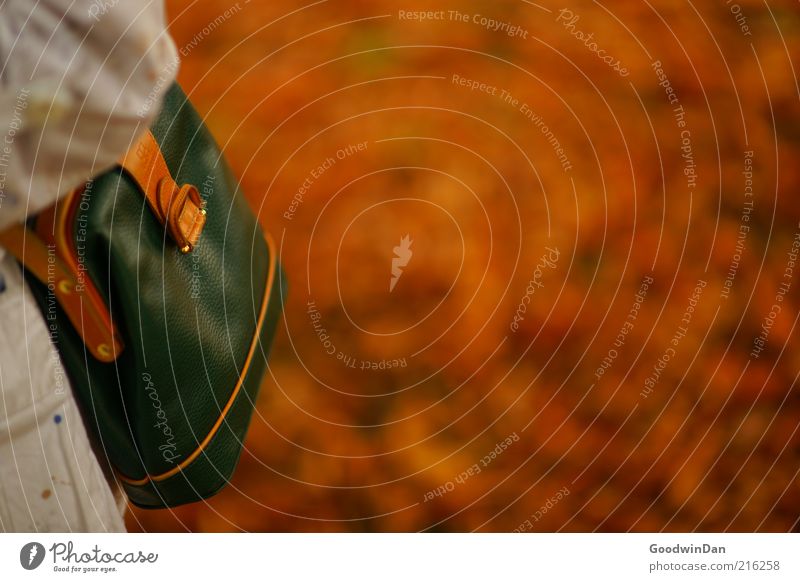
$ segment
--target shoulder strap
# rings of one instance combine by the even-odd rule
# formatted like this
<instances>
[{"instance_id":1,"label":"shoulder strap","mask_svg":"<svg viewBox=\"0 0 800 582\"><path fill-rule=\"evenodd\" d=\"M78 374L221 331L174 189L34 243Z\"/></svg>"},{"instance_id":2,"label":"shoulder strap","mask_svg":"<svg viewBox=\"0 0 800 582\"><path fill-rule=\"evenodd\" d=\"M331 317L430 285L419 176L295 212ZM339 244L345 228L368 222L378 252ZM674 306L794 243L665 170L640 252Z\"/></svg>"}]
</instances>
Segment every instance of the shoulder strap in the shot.
<instances>
[{"instance_id":1,"label":"shoulder strap","mask_svg":"<svg viewBox=\"0 0 800 582\"><path fill-rule=\"evenodd\" d=\"M114 326L107 308L93 284L85 273L80 275L68 267L56 251L55 245L48 246L35 232L17 223L0 233L0 244L21 262L27 271L43 284L58 302L93 356L101 362L113 362L123 349L123 344Z\"/></svg>"},{"instance_id":2,"label":"shoulder strap","mask_svg":"<svg viewBox=\"0 0 800 582\"><path fill-rule=\"evenodd\" d=\"M73 192L59 202L59 209L50 208L37 217L42 219L35 230L18 223L0 232L0 246L4 247L38 280L52 293L93 356L101 362L114 362L125 347L113 322L107 306L88 275L82 271L72 252L70 230L74 216L75 205L79 202L81 189ZM158 143L150 131L146 131L120 160L120 166L137 184L152 211L184 253L190 252L196 245L206 221L205 206L195 186L188 184L179 187L171 175ZM49 232L56 232L52 238Z\"/></svg>"},{"instance_id":3,"label":"shoulder strap","mask_svg":"<svg viewBox=\"0 0 800 582\"><path fill-rule=\"evenodd\" d=\"M74 256L71 231L75 207L79 202L82 188L70 194L55 207L48 209L39 216L47 223L34 230L19 224L0 232L0 243L35 277L52 293L93 356L102 362L114 362L125 347L102 296ZM170 173L160 147L152 133L146 131L125 154L119 164L131 177L140 189L153 213L177 244L182 253L188 253L196 246L206 221L205 205L196 187L188 183L179 187ZM52 237L48 233L54 231L56 236Z\"/></svg>"}]
</instances>

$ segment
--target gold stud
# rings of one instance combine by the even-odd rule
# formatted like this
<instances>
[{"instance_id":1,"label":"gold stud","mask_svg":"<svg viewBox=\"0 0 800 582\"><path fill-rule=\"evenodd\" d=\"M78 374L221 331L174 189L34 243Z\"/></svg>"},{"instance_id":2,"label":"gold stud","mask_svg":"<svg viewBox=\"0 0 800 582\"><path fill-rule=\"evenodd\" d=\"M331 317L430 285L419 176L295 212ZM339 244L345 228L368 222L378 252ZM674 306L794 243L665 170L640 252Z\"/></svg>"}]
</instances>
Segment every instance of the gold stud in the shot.
<instances>
[{"instance_id":1,"label":"gold stud","mask_svg":"<svg viewBox=\"0 0 800 582\"><path fill-rule=\"evenodd\" d=\"M191 246L188 244L180 248L180 251L184 254L186 254L190 252L191 250Z\"/></svg>"},{"instance_id":2,"label":"gold stud","mask_svg":"<svg viewBox=\"0 0 800 582\"><path fill-rule=\"evenodd\" d=\"M58 282L58 287L59 291L63 294L70 294L73 290L73 284L68 280L64 279Z\"/></svg>"},{"instance_id":3,"label":"gold stud","mask_svg":"<svg viewBox=\"0 0 800 582\"><path fill-rule=\"evenodd\" d=\"M112 351L110 346L106 344L101 344L97 346L97 351L100 356L104 358L111 358L112 354Z\"/></svg>"}]
</instances>

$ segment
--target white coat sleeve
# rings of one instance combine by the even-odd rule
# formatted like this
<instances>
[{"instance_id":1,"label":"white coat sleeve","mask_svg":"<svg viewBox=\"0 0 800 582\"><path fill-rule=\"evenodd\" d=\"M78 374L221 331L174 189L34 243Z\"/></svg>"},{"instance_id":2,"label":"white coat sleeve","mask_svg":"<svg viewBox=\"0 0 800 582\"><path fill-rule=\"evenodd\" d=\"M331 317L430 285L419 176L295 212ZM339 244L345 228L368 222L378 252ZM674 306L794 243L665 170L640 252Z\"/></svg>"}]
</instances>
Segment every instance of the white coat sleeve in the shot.
<instances>
[{"instance_id":1,"label":"white coat sleeve","mask_svg":"<svg viewBox=\"0 0 800 582\"><path fill-rule=\"evenodd\" d=\"M161 98L175 78L179 62L175 47L166 31L163 1L97 0L5 0L0 6L0 229L52 204L58 197L112 166L140 133L148 128L160 106Z\"/></svg>"}]
</instances>

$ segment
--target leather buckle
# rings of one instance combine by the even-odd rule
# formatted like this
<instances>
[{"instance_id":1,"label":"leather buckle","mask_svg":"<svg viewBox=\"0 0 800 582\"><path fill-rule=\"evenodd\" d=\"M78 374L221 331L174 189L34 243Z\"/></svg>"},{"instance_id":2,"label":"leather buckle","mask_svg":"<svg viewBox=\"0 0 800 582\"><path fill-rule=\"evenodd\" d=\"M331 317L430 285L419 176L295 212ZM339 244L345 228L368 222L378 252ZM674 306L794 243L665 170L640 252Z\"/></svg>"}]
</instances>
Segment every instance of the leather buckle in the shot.
<instances>
[{"instance_id":1,"label":"leather buckle","mask_svg":"<svg viewBox=\"0 0 800 582\"><path fill-rule=\"evenodd\" d=\"M157 142L150 132L145 132L138 142L130 149L121 162L121 166L132 176L145 196L149 205L156 216L167 229L168 234L177 244L181 252L185 254L191 252L197 244L207 220L205 205L196 187L188 183L179 187L172 177Z\"/></svg>"}]
</instances>

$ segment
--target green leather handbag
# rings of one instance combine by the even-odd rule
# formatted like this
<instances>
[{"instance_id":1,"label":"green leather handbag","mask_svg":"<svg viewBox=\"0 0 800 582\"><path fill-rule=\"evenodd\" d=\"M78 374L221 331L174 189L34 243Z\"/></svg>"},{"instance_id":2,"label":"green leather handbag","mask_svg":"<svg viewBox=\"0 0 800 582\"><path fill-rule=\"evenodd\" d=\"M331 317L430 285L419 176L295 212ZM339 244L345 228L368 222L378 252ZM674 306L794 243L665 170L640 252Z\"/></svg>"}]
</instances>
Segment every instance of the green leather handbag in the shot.
<instances>
[{"instance_id":1,"label":"green leather handbag","mask_svg":"<svg viewBox=\"0 0 800 582\"><path fill-rule=\"evenodd\" d=\"M101 458L105 455L130 499L136 505L148 508L171 507L206 498L218 492L229 480L236 466L266 367L266 358L277 325L286 288L273 243L264 235L212 137L177 84L167 93L163 108L151 130L131 148L117 168L98 177L25 225L2 234L0 241L22 262L78 399L88 428L93 431Z\"/></svg>"}]
</instances>

